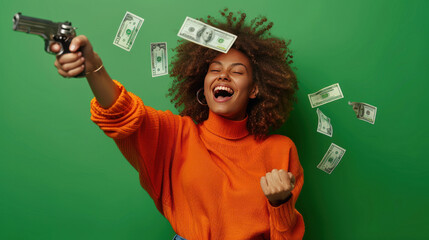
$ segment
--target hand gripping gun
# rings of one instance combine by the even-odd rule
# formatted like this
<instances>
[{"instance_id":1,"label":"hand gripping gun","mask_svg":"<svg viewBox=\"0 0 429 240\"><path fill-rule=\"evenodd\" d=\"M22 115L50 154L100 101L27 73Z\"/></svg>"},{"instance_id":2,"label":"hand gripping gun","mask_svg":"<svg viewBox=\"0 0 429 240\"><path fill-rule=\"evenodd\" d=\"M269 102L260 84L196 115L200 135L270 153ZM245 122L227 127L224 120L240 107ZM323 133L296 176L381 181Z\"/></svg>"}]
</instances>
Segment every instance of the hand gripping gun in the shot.
<instances>
[{"instance_id":1,"label":"hand gripping gun","mask_svg":"<svg viewBox=\"0 0 429 240\"><path fill-rule=\"evenodd\" d=\"M76 37L75 27L72 27L71 22L54 22L47 20L25 16L20 13L15 14L13 18L13 30L18 31L39 35L44 39L45 43L45 51L51 54L61 55L66 53L70 53L69 48L71 42L74 37ZM61 48L59 52L55 53L50 50L50 46L55 42L59 43ZM74 77L81 77L85 76L85 69L80 74Z\"/></svg>"}]
</instances>

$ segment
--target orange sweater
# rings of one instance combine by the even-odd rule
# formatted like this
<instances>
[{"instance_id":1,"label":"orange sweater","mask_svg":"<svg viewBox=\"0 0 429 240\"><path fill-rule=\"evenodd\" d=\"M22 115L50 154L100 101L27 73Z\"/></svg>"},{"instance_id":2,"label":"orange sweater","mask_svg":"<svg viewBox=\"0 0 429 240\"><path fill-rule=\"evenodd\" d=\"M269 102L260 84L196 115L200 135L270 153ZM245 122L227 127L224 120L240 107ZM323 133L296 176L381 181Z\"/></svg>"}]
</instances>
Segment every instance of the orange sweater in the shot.
<instances>
[{"instance_id":1,"label":"orange sweater","mask_svg":"<svg viewBox=\"0 0 429 240\"><path fill-rule=\"evenodd\" d=\"M159 111L144 105L141 99L124 88L120 83L113 80L121 90L120 98L108 109L102 108L95 98L91 101L91 118L109 137L113 138L123 155L138 172L141 184L151 197L161 214L167 218L175 232L186 239L193 240L287 239L302 239L304 232L304 222L302 216L294 207L303 185L303 172L294 143L287 137L279 135L272 135L264 141L257 142L248 132L246 128L247 119L240 121L231 121L210 112L208 120L201 124L196 125L190 117L175 115L168 111ZM277 207L271 206L263 192L260 185L260 178L273 169L282 169L292 172L296 178L296 184L289 201Z\"/></svg>"}]
</instances>

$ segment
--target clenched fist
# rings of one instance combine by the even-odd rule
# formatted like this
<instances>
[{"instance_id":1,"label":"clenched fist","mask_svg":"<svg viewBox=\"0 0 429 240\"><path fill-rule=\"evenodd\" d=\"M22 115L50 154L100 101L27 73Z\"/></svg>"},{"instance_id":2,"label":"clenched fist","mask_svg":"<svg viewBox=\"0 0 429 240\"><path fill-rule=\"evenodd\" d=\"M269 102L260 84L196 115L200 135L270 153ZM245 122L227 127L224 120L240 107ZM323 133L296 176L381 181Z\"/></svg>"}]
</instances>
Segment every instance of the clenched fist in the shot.
<instances>
[{"instance_id":1,"label":"clenched fist","mask_svg":"<svg viewBox=\"0 0 429 240\"><path fill-rule=\"evenodd\" d=\"M260 182L262 190L272 206L278 206L284 203L288 200L291 195L291 191L295 188L295 176L291 172L287 172L282 169L280 170L274 169L270 172L266 173L266 176L261 177Z\"/></svg>"},{"instance_id":2,"label":"clenched fist","mask_svg":"<svg viewBox=\"0 0 429 240\"><path fill-rule=\"evenodd\" d=\"M87 37L83 35L80 35L72 39L70 46L70 52L56 57L56 60L54 64L57 69L59 74L64 77L73 77L79 74L86 69L86 71L92 72L103 64L98 54L93 51L93 48ZM51 51L56 53L60 51L60 44L56 43L50 46Z\"/></svg>"}]
</instances>

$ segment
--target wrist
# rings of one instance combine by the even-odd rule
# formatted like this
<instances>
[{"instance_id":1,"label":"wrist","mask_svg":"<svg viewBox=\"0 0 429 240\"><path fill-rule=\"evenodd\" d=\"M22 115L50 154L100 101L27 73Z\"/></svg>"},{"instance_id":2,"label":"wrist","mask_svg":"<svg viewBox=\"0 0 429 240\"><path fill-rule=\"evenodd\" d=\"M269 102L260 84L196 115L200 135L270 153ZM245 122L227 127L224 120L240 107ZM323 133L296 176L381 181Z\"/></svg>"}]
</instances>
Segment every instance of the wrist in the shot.
<instances>
[{"instance_id":1,"label":"wrist","mask_svg":"<svg viewBox=\"0 0 429 240\"><path fill-rule=\"evenodd\" d=\"M273 202L269 201L270 205L274 207L277 207L287 202L291 199L292 195L292 193L290 193L288 197L283 200L281 200Z\"/></svg>"},{"instance_id":2,"label":"wrist","mask_svg":"<svg viewBox=\"0 0 429 240\"><path fill-rule=\"evenodd\" d=\"M103 63L101 59L98 54L94 52L93 55L86 60L85 68L86 74L87 75L91 73L97 72L103 68Z\"/></svg>"}]
</instances>

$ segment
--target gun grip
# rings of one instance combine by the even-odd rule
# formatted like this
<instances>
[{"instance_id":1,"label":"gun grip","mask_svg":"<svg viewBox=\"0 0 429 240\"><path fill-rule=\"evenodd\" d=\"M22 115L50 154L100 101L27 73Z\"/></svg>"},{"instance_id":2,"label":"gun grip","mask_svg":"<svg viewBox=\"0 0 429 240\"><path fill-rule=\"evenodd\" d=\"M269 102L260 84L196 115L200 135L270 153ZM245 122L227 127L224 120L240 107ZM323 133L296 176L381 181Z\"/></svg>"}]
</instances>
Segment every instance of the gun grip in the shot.
<instances>
[{"instance_id":1,"label":"gun grip","mask_svg":"<svg viewBox=\"0 0 429 240\"><path fill-rule=\"evenodd\" d=\"M70 52L69 48L73 37L67 37L62 35L60 36L54 36L54 40L60 44L61 48L60 52L57 53L57 55L61 55L63 54L70 53ZM86 76L85 75L85 68L81 73L75 76L74 77L74 78L78 78ZM49 45L48 48L50 47Z\"/></svg>"}]
</instances>

